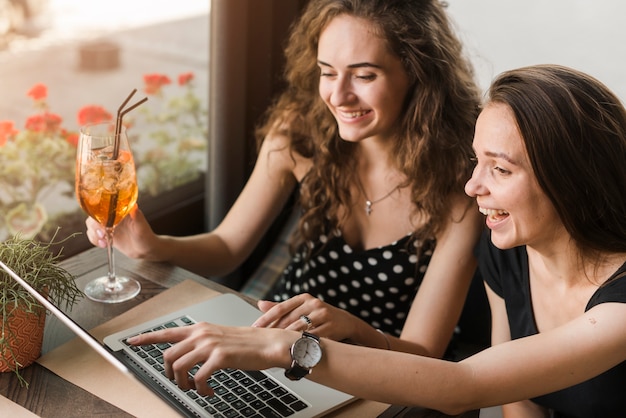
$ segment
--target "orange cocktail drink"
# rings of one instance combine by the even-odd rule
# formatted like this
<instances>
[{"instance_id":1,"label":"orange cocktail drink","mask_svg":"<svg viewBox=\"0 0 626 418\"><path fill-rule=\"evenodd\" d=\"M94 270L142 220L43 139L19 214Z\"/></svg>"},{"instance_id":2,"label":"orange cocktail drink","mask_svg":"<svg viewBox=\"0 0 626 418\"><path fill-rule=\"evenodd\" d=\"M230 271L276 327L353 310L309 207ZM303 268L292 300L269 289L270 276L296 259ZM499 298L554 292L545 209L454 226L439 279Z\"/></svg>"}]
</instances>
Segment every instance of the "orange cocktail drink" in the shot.
<instances>
[{"instance_id":1,"label":"orange cocktail drink","mask_svg":"<svg viewBox=\"0 0 626 418\"><path fill-rule=\"evenodd\" d=\"M76 193L82 209L90 216L106 227L112 227L118 224L129 212L136 203L138 194L138 188L136 180L135 166L130 151L124 150L119 151L117 160L111 160L111 152L104 151L94 152L91 159L76 168L81 172L76 178Z\"/></svg>"}]
</instances>

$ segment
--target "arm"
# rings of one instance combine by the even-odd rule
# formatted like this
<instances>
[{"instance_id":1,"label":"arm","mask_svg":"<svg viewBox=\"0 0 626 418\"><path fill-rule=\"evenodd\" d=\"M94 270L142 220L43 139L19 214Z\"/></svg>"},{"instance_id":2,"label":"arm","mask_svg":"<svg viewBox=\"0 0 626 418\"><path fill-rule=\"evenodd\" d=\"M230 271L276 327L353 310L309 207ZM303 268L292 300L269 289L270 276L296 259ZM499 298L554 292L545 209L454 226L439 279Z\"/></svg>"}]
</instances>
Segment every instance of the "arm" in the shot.
<instances>
[{"instance_id":1,"label":"arm","mask_svg":"<svg viewBox=\"0 0 626 418\"><path fill-rule=\"evenodd\" d=\"M286 202L297 181L294 175L297 164L300 171L307 160L299 159L296 163L289 153L289 142L287 138L279 135L270 135L264 141L252 174L237 200L219 226L211 232L187 237L177 237L154 234L140 211L128 217L115 229L115 247L130 257L159 261L167 261L205 276L226 274L238 266L252 251ZM94 220L87 220L88 236L91 242L97 245L102 245L101 239L102 233L101 228Z\"/></svg>"},{"instance_id":2,"label":"arm","mask_svg":"<svg viewBox=\"0 0 626 418\"><path fill-rule=\"evenodd\" d=\"M527 399L573 385L592 378L625 360L626 335L622 327L626 319L626 303L603 303L560 327L532 336L499 344L457 363L404 353L380 350L340 343L326 339L322 341L324 357L310 375L311 379L361 398L396 404L421 406L439 410L452 415L468 410ZM264 369L272 367L287 367L290 363L289 347L300 335L296 331L247 327L231 328L205 324L198 325L143 334L130 341L134 344L145 344L166 341L178 342L165 353L166 370L183 388L193 386L202 394L209 395L211 391L206 382L213 371L226 367L249 369ZM192 381L188 381L186 372L198 363L204 363Z\"/></svg>"},{"instance_id":3,"label":"arm","mask_svg":"<svg viewBox=\"0 0 626 418\"><path fill-rule=\"evenodd\" d=\"M497 345L511 341L510 331L508 321L504 300L495 293L489 286L485 285L486 291L491 309L492 319L492 345ZM549 414L547 410L529 400L524 400L502 406L503 418L510 418L523 417L528 418L548 418Z\"/></svg>"},{"instance_id":4,"label":"arm","mask_svg":"<svg viewBox=\"0 0 626 418\"><path fill-rule=\"evenodd\" d=\"M468 199L464 196L454 198L449 222L437 238L437 244L423 281L413 303L402 332L400 340L391 338L392 349L437 357L442 357L451 339L454 329L458 323L477 264L473 251L482 231L484 219L473 204L468 206ZM419 347L421 352L411 347Z\"/></svg>"},{"instance_id":5,"label":"arm","mask_svg":"<svg viewBox=\"0 0 626 418\"><path fill-rule=\"evenodd\" d=\"M339 341L344 341L376 348L389 348L394 350L435 357L442 357L459 318L477 264L472 253L482 227L482 216L473 206L468 206L468 199L463 197L456 199L453 205L449 222L437 238L437 244L424 278L407 318L401 338L397 338L377 332L370 324L341 309L333 307L308 294L301 294L281 303L259 301L259 308L265 313L254 325L262 327L271 326L297 330L305 329L306 325L299 319L301 315L309 315L315 319L314 327L311 331L321 336Z\"/></svg>"}]
</instances>

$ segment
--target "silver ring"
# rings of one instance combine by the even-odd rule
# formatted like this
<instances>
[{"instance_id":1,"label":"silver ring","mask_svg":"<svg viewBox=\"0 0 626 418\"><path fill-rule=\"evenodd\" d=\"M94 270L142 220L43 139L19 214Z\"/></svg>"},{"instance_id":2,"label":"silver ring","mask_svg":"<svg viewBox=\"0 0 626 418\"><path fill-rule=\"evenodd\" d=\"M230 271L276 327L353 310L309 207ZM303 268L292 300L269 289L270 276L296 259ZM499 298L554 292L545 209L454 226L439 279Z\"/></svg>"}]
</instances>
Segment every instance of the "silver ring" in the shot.
<instances>
[{"instance_id":1,"label":"silver ring","mask_svg":"<svg viewBox=\"0 0 626 418\"><path fill-rule=\"evenodd\" d=\"M307 316L305 315L301 315L300 318L307 326L306 330L308 330L312 328L312 323L311 319Z\"/></svg>"}]
</instances>

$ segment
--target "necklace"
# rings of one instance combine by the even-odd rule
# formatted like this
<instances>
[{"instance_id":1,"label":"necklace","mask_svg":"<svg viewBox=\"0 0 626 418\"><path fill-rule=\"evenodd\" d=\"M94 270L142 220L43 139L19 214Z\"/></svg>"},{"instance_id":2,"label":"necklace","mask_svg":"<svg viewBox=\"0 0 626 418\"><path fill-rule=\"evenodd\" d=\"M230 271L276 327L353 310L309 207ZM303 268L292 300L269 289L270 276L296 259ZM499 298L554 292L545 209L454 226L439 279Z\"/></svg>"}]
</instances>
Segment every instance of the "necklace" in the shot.
<instances>
[{"instance_id":1,"label":"necklace","mask_svg":"<svg viewBox=\"0 0 626 418\"><path fill-rule=\"evenodd\" d=\"M357 182L359 187L365 198L365 211L368 217L372 212L372 206L376 203L380 202L391 196L394 192L400 188L401 184L397 185L381 198L375 200L371 200L368 198L363 186L359 178L357 176Z\"/></svg>"}]
</instances>

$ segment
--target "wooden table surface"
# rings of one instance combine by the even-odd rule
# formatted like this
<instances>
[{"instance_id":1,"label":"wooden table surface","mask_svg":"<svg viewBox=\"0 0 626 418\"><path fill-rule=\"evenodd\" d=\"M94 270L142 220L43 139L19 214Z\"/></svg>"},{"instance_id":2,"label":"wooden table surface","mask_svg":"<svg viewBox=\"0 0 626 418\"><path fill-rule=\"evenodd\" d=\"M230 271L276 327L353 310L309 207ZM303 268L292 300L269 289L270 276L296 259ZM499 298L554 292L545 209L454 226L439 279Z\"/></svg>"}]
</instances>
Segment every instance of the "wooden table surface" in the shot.
<instances>
[{"instance_id":1,"label":"wooden table surface","mask_svg":"<svg viewBox=\"0 0 626 418\"><path fill-rule=\"evenodd\" d=\"M22 387L13 372L0 373L0 394L35 414L44 417L61 417L65 418L95 416L118 417L131 417L126 412L58 376L41 365L35 363L21 371L22 376L29 382L29 388ZM190 279L221 292L232 292L232 290L183 269L162 263L155 263L132 260L116 252L116 272L121 275L127 275L140 281L142 286L141 293L131 301L115 304L103 304L84 298L67 314L85 329L91 329L109 320L169 288ZM61 262L61 266L75 276L79 287L83 289L87 282L96 277L106 274L106 252L99 248L93 248ZM55 318L47 315L42 354L50 351L76 337L68 328ZM409 410L393 407L384 412L386 418L399 417L432 418L448 416L437 412L418 409ZM478 417L478 411L462 415L463 418ZM343 415L340 410L332 414L335 418Z\"/></svg>"}]
</instances>

